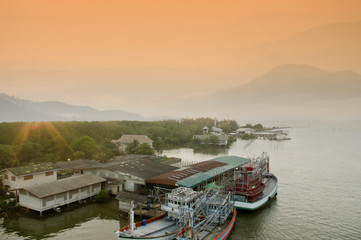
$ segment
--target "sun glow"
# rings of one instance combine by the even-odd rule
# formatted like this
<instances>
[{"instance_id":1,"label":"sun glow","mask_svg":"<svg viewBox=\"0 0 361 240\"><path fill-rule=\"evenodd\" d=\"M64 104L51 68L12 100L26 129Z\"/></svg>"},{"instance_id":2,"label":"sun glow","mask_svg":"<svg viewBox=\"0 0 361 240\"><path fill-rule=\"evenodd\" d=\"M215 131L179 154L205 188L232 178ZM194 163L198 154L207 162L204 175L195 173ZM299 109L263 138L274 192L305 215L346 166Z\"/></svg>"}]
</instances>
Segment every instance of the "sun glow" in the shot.
<instances>
[{"instance_id":1,"label":"sun glow","mask_svg":"<svg viewBox=\"0 0 361 240\"><path fill-rule=\"evenodd\" d=\"M22 127L14 143L13 144L18 146L16 150L15 156L17 157L19 154L23 146L23 144L33 137L40 137L42 127L46 129L46 133L50 136L54 143L55 144L57 144L65 146L68 151L73 152L69 144L54 126L52 122L25 122Z\"/></svg>"}]
</instances>

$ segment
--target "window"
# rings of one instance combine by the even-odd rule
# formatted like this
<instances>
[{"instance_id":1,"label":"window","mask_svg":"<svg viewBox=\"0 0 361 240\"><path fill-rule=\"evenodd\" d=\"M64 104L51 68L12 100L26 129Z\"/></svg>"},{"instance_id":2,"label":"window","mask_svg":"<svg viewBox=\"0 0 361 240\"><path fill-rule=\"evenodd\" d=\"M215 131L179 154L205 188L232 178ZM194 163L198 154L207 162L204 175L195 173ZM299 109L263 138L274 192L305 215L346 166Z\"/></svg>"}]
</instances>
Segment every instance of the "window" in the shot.
<instances>
[{"instance_id":1,"label":"window","mask_svg":"<svg viewBox=\"0 0 361 240\"><path fill-rule=\"evenodd\" d=\"M50 176L54 174L54 172L52 171L51 172L47 172L46 171L45 176Z\"/></svg>"},{"instance_id":2,"label":"window","mask_svg":"<svg viewBox=\"0 0 361 240\"><path fill-rule=\"evenodd\" d=\"M72 199L73 195L75 195L79 193L79 189L74 189L76 190L71 190L69 193L69 199Z\"/></svg>"},{"instance_id":3,"label":"window","mask_svg":"<svg viewBox=\"0 0 361 240\"><path fill-rule=\"evenodd\" d=\"M44 208L46 206L48 202L50 202L54 200L54 195L46 197L43 198L43 204L42 204Z\"/></svg>"},{"instance_id":4,"label":"window","mask_svg":"<svg viewBox=\"0 0 361 240\"><path fill-rule=\"evenodd\" d=\"M16 180L15 176L12 176L11 179L12 181L16 181Z\"/></svg>"},{"instance_id":5,"label":"window","mask_svg":"<svg viewBox=\"0 0 361 240\"><path fill-rule=\"evenodd\" d=\"M64 193L61 193L56 195L56 199L59 199L64 198L65 193L64 195Z\"/></svg>"},{"instance_id":6,"label":"window","mask_svg":"<svg viewBox=\"0 0 361 240\"><path fill-rule=\"evenodd\" d=\"M8 175L6 173L4 176L4 179L8 179Z\"/></svg>"},{"instance_id":7,"label":"window","mask_svg":"<svg viewBox=\"0 0 361 240\"><path fill-rule=\"evenodd\" d=\"M24 176L24 180L29 180L33 179L33 175L26 175L28 176Z\"/></svg>"}]
</instances>

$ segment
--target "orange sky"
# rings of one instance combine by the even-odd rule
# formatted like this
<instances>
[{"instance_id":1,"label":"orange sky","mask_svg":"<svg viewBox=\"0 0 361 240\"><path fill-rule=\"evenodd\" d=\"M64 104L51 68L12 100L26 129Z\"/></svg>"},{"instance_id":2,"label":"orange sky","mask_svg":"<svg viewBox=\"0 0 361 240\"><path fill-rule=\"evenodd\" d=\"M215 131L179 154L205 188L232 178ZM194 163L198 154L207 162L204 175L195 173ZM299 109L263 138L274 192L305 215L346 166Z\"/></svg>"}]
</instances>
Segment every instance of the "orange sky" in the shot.
<instances>
[{"instance_id":1,"label":"orange sky","mask_svg":"<svg viewBox=\"0 0 361 240\"><path fill-rule=\"evenodd\" d=\"M137 92L144 94L151 91L160 90L177 99L198 94L204 94L246 82L279 64L264 58L262 63L254 54L252 49L287 38L311 28L331 23L361 21L361 0L241 0L237 1L191 0L174 1L168 0L90 1L71 0L67 1L33 0L0 0L0 72L7 72L0 80L1 91L21 97L37 100L61 100L74 104L91 105L100 108L120 108L137 109L143 103L140 99L138 105L129 106L130 98ZM100 69L121 69L125 71L144 71L144 75L135 77L132 73L112 75L113 79L108 81L110 86L97 95L97 90L103 86L107 79L91 79L91 88L80 88L85 84L76 84L79 94L70 94L65 91L75 81L86 82L84 75ZM51 71L40 77L31 73L25 75L24 69L37 72ZM23 88L25 79L36 83L37 87ZM106 91L109 89L122 89L122 97ZM321 67L346 67L316 62ZM159 95L154 101L162 101L166 95ZM58 72L68 71L65 78ZM138 88L142 82L147 82L143 88ZM162 73L158 75L155 69L161 69ZM192 84L192 88L186 87L184 83ZM94 98L94 102L89 102L89 97ZM163 72L172 69L176 72Z\"/></svg>"},{"instance_id":2,"label":"orange sky","mask_svg":"<svg viewBox=\"0 0 361 240\"><path fill-rule=\"evenodd\" d=\"M361 1L339 1L329 0L291 1L287 0L275 1L170 1L133 0L129 1L25 1L1 0L0 13L0 29L2 34L0 41L0 65L4 68L67 69L92 68L138 68L155 66L177 68L203 68L207 69L216 67L222 69L227 66L237 67L237 63L228 61L229 57L234 59L234 51L264 42L276 40L316 26L333 22L352 21L361 19Z\"/></svg>"}]
</instances>

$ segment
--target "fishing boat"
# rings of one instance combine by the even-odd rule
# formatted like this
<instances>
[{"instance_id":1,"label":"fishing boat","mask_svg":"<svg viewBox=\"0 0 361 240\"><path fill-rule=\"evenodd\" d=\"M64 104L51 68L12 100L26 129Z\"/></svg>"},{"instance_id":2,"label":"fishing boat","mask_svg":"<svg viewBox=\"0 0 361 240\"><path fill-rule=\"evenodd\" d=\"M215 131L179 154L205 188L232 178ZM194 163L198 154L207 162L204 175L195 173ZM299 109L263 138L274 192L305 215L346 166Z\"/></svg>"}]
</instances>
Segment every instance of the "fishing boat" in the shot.
<instances>
[{"instance_id":1,"label":"fishing boat","mask_svg":"<svg viewBox=\"0 0 361 240\"><path fill-rule=\"evenodd\" d=\"M118 240L127 239L127 240L134 239L154 239L161 240L174 239L179 230L175 222L168 221L165 215L161 215L156 217L136 223L132 226L129 225L120 229L120 230L115 232L116 236Z\"/></svg>"},{"instance_id":2,"label":"fishing boat","mask_svg":"<svg viewBox=\"0 0 361 240\"><path fill-rule=\"evenodd\" d=\"M184 227L181 232L178 233L176 239L179 240L188 240L192 239L203 240L220 240L227 239L234 226L237 213L233 206L233 192L224 192L223 187L217 186L213 183L212 183L207 192L195 203L195 207L182 215L186 218L179 220L185 222Z\"/></svg>"},{"instance_id":3,"label":"fishing boat","mask_svg":"<svg viewBox=\"0 0 361 240\"><path fill-rule=\"evenodd\" d=\"M268 202L272 200L277 194L278 185L278 181L276 176L270 173L269 168L269 158L267 154L263 153L261 157L255 159L251 159L250 163L244 165L238 169L235 170L234 175L234 184L233 188L234 198L234 207L238 209L249 210L255 210L263 206Z\"/></svg>"},{"instance_id":4,"label":"fishing boat","mask_svg":"<svg viewBox=\"0 0 361 240\"><path fill-rule=\"evenodd\" d=\"M162 203L161 209L165 212L162 215L146 220L136 223L134 223L134 202L131 203L131 208L129 214L130 220L130 224L126 226L115 232L116 236L118 240L143 239L158 239L156 240L174 239L178 233L182 230L183 226L179 219L182 218L181 214L183 214L182 208L186 206L192 206L198 197L204 193L198 192L188 188L181 187L174 189L166 195L165 203ZM160 199L158 195L159 201Z\"/></svg>"}]
</instances>

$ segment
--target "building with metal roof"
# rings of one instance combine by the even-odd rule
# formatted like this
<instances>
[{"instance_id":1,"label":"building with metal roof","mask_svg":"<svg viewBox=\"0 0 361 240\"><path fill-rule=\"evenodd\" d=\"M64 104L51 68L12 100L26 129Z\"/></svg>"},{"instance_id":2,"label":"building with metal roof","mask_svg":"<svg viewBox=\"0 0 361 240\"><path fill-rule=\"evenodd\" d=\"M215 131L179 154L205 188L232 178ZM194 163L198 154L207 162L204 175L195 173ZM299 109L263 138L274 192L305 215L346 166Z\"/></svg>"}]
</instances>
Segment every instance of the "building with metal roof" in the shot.
<instances>
[{"instance_id":1,"label":"building with metal roof","mask_svg":"<svg viewBox=\"0 0 361 240\"><path fill-rule=\"evenodd\" d=\"M45 163L31 164L27 165L18 167L10 168L6 169L11 172L15 175L18 176L22 176L36 173L43 172L52 171L56 169L57 167L52 163L49 162Z\"/></svg>"},{"instance_id":2,"label":"building with metal roof","mask_svg":"<svg viewBox=\"0 0 361 240\"><path fill-rule=\"evenodd\" d=\"M100 168L102 165L103 164L99 162L94 160L84 159L78 159L80 160L76 160L61 162L56 162L55 164L58 168L71 170L88 169Z\"/></svg>"},{"instance_id":3,"label":"building with metal roof","mask_svg":"<svg viewBox=\"0 0 361 240\"><path fill-rule=\"evenodd\" d=\"M23 188L57 180L57 172L58 168L52 163L40 163L38 164L31 164L24 166L9 168L2 170L3 174L3 186L10 191L14 191L17 196L17 190Z\"/></svg>"},{"instance_id":4,"label":"building with metal roof","mask_svg":"<svg viewBox=\"0 0 361 240\"><path fill-rule=\"evenodd\" d=\"M199 186L221 178L229 178L233 174L233 170L238 167L243 165L249 162L250 160L242 157L234 156L225 156L216 158L206 161L198 163L166 173L147 179L146 183L150 185L155 185L170 188L174 188L179 186L191 188L195 188Z\"/></svg>"},{"instance_id":5,"label":"building with metal roof","mask_svg":"<svg viewBox=\"0 0 361 240\"><path fill-rule=\"evenodd\" d=\"M149 136L143 135L133 135L123 134L119 139L110 141L112 142L118 146L120 152L125 152L127 146L136 140L137 141L141 144L145 143L150 145L152 147L153 140L148 137Z\"/></svg>"},{"instance_id":6,"label":"building with metal roof","mask_svg":"<svg viewBox=\"0 0 361 240\"><path fill-rule=\"evenodd\" d=\"M125 156L118 157L106 163L101 163L91 160L77 160L66 162L60 162L55 164L64 169L69 169L79 173L92 173L107 179L107 183L105 189L109 190L115 195L123 190L126 190L132 192L145 187L145 179L153 177L179 168L167 164L158 162L160 156L148 155L127 155Z\"/></svg>"},{"instance_id":7,"label":"building with metal roof","mask_svg":"<svg viewBox=\"0 0 361 240\"><path fill-rule=\"evenodd\" d=\"M85 199L94 196L100 192L101 188L101 183L106 181L105 179L96 175L92 174L84 174L50 182L35 186L27 187L19 191L19 205L33 210L38 211L41 213L46 210L62 206L67 204Z\"/></svg>"}]
</instances>

